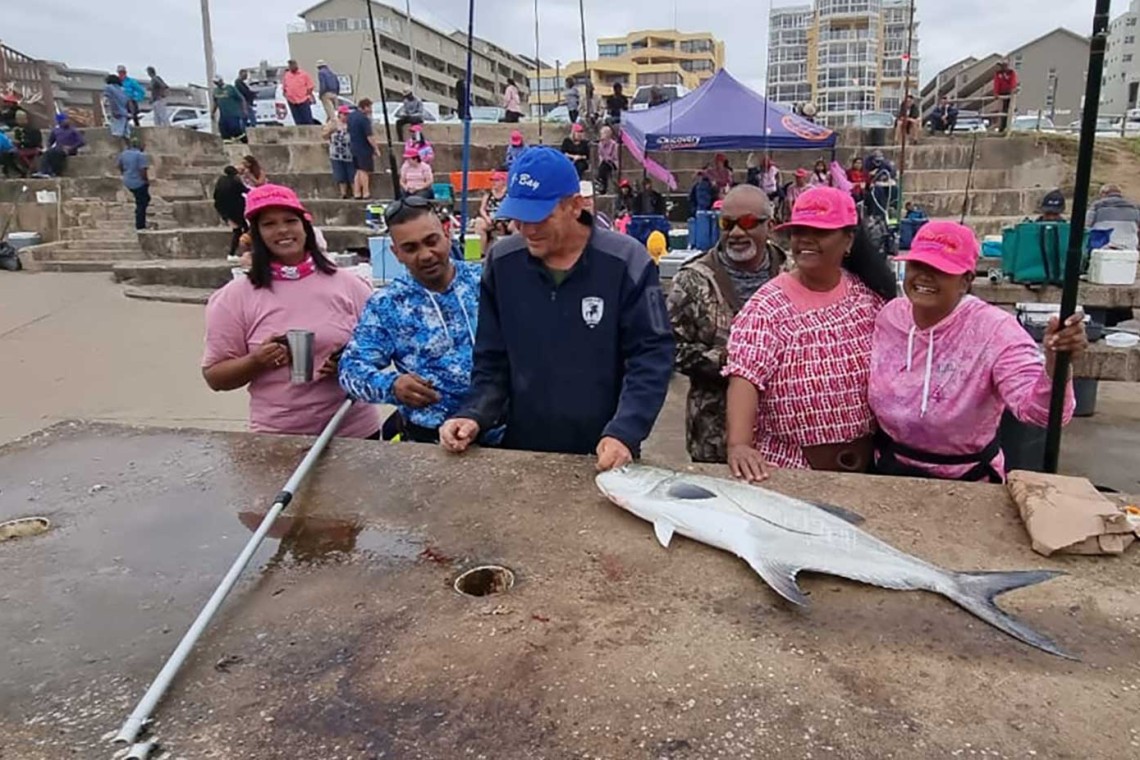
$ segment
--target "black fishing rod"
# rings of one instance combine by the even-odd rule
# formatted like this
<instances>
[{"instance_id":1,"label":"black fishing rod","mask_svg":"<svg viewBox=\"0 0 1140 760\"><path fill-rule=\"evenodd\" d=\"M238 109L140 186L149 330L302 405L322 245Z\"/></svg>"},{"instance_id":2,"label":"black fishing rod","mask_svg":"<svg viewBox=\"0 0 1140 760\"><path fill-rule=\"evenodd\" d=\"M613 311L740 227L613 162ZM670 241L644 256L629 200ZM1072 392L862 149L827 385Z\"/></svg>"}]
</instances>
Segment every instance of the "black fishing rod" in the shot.
<instances>
[{"instance_id":1,"label":"black fishing rod","mask_svg":"<svg viewBox=\"0 0 1140 760\"><path fill-rule=\"evenodd\" d=\"M972 181L975 165L976 150L978 138L978 133L975 131L972 136L972 140L969 167L961 216L960 223L964 225L970 205L972 186Z\"/></svg>"},{"instance_id":2,"label":"black fishing rod","mask_svg":"<svg viewBox=\"0 0 1140 760\"><path fill-rule=\"evenodd\" d=\"M387 106L388 102L379 52L379 42L377 38L371 0L364 0L367 11L371 40L379 86L389 163L393 195L393 199L400 198L399 177L399 171L393 146L392 133ZM406 22L411 24L410 16Z\"/></svg>"},{"instance_id":3,"label":"black fishing rod","mask_svg":"<svg viewBox=\"0 0 1140 760\"><path fill-rule=\"evenodd\" d=\"M1109 23L1110 0L1096 0L1089 55L1078 155L1069 242L1065 264L1063 288L1059 318L1062 326L1076 310L1087 206L1091 179L1100 96ZM1063 414L1071 364L1070 352L1061 352L1056 355L1049 418L1046 434L1044 469L1052 474L1058 470Z\"/></svg>"},{"instance_id":4,"label":"black fishing rod","mask_svg":"<svg viewBox=\"0 0 1140 760\"><path fill-rule=\"evenodd\" d=\"M539 23L538 0L534 0L535 42L535 60L536 82L538 89L537 103L538 137L539 144L543 145L543 131L542 94L541 62L539 54L540 50L539 45ZM557 86L554 91L557 93Z\"/></svg>"}]
</instances>

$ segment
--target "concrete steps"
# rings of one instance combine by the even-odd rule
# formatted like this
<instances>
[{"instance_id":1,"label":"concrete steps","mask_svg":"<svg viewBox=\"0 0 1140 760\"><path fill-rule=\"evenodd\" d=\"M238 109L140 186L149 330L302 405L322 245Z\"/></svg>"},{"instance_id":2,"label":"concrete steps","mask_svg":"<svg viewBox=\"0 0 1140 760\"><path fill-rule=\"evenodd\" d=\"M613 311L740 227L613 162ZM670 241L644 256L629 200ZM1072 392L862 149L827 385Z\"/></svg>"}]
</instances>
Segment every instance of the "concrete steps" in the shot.
<instances>
[{"instance_id":1,"label":"concrete steps","mask_svg":"<svg viewBox=\"0 0 1140 760\"><path fill-rule=\"evenodd\" d=\"M29 269L33 271L60 273L79 273L112 272L117 262L113 260L66 260L64 261L49 261L37 262Z\"/></svg>"},{"instance_id":2,"label":"concrete steps","mask_svg":"<svg viewBox=\"0 0 1140 760\"><path fill-rule=\"evenodd\" d=\"M232 269L234 265L223 259L180 259L152 260L133 262L121 262L114 265L111 271L116 282L129 282L133 285L144 286L171 286L210 289L216 289L232 279Z\"/></svg>"},{"instance_id":3,"label":"concrete steps","mask_svg":"<svg viewBox=\"0 0 1140 760\"><path fill-rule=\"evenodd\" d=\"M32 255L37 262L45 263L62 263L89 260L111 262L133 260L143 260L147 258L144 252L136 245L133 249L127 248L87 247L83 246L54 248L40 252L35 250Z\"/></svg>"},{"instance_id":4,"label":"concrete steps","mask_svg":"<svg viewBox=\"0 0 1140 760\"><path fill-rule=\"evenodd\" d=\"M138 300L168 303L200 305L205 305L215 289L187 287L166 285L132 285L124 287L123 293L126 297Z\"/></svg>"},{"instance_id":5,"label":"concrete steps","mask_svg":"<svg viewBox=\"0 0 1140 760\"><path fill-rule=\"evenodd\" d=\"M152 259L173 259L196 260L224 258L228 250L231 236L230 228L218 226L210 228L182 228L141 231L138 235L140 245L145 254ZM326 226L321 229L330 247L330 251L339 252L351 249L367 249L369 230L363 227L347 226L342 227Z\"/></svg>"}]
</instances>

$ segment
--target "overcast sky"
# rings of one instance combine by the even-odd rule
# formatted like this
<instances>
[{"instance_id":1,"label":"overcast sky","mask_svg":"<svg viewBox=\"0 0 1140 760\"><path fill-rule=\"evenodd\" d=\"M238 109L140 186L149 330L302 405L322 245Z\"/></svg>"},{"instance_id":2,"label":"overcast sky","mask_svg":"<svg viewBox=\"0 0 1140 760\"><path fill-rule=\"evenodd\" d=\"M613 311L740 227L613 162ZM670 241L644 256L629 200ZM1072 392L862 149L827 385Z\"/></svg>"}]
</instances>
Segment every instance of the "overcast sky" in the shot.
<instances>
[{"instance_id":1,"label":"overcast sky","mask_svg":"<svg viewBox=\"0 0 1140 760\"><path fill-rule=\"evenodd\" d=\"M4 1L0 41L31 56L63 61L72 66L112 70L120 62L142 75L146 65L155 65L170 83L205 82L199 0L103 0L93 3L76 0ZM960 57L1008 51L1061 25L1086 35L1091 31L1094 0L917 0L923 82ZM763 87L766 64L767 10L770 0L584 0L589 56L596 56L596 37L618 35L640 28L676 28L686 31L709 31L726 42L728 71L755 88ZM211 13L216 58L220 71L227 76L262 59L282 63L288 56L286 25L298 20L296 13L316 3L299 0L213 0ZM476 34L517 52L534 53L534 0L476 0ZM538 0L540 19L540 53L545 60L581 58L578 0ZM467 0L411 0L413 15L451 30L466 27ZM1129 0L1112 0L1113 17L1126 10ZM799 4L788 0L774 0L777 6ZM404 0L387 0L401 8Z\"/></svg>"}]
</instances>

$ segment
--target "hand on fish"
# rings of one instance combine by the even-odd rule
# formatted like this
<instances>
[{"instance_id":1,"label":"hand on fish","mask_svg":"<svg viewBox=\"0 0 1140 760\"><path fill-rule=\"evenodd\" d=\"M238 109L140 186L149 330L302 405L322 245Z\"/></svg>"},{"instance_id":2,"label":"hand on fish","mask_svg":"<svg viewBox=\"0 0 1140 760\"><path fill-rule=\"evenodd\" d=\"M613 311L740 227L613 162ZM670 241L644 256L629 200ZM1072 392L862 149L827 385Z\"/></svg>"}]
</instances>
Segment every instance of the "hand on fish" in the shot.
<instances>
[{"instance_id":1,"label":"hand on fish","mask_svg":"<svg viewBox=\"0 0 1140 760\"><path fill-rule=\"evenodd\" d=\"M771 476L768 465L759 451L749 444L744 445L729 445L727 453L727 461L733 476L738 479L753 483L763 482Z\"/></svg>"},{"instance_id":2,"label":"hand on fish","mask_svg":"<svg viewBox=\"0 0 1140 760\"><path fill-rule=\"evenodd\" d=\"M618 439L611 437L603 437L598 444L596 451L597 457L596 468L600 473L623 466L632 462L632 455L628 447Z\"/></svg>"}]
</instances>

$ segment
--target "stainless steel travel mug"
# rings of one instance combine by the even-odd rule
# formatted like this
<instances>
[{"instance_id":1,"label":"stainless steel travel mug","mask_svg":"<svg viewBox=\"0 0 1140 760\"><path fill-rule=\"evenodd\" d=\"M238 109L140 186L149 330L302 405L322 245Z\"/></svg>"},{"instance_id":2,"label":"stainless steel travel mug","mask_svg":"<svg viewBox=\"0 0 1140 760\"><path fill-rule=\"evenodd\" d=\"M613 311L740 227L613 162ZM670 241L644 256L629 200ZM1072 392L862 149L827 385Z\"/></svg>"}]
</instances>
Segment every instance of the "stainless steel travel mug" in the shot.
<instances>
[{"instance_id":1,"label":"stainless steel travel mug","mask_svg":"<svg viewBox=\"0 0 1140 760\"><path fill-rule=\"evenodd\" d=\"M286 336L287 342L291 357L291 384L304 384L312 382L314 373L314 333L306 330L288 330Z\"/></svg>"}]
</instances>

